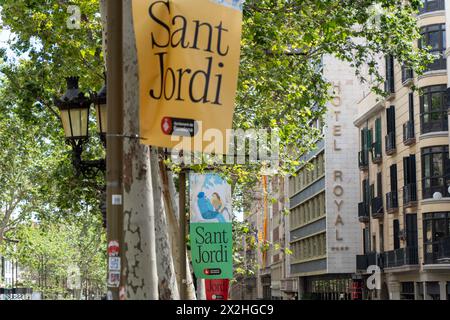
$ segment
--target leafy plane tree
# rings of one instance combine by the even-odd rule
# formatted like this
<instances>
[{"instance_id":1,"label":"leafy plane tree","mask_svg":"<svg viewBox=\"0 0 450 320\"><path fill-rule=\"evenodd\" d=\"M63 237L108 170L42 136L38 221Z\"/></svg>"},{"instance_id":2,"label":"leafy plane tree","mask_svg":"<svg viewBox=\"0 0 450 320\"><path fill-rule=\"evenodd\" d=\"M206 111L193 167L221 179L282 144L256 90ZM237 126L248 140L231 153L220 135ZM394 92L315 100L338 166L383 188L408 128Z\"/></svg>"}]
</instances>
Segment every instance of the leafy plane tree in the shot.
<instances>
[{"instance_id":1,"label":"leafy plane tree","mask_svg":"<svg viewBox=\"0 0 450 320\"><path fill-rule=\"evenodd\" d=\"M315 147L315 143L321 136L321 131L311 127L309 123L324 116L326 103L330 100L329 85L320 72L323 55L330 54L350 63L363 81L369 82L379 94L379 86L384 80L379 71L379 56L390 54L401 63L406 63L418 74L422 73L426 64L431 60L431 55L413 44L421 37L414 16L422 1L384 0L245 0L243 13L242 49L234 128L279 130L282 149L280 175L293 173L300 163L300 156ZM104 57L103 53L102 18L98 0L74 0L69 3L78 7L81 14L79 29L68 28L68 2L54 1L0 0L2 28L8 28L15 36L8 41L9 47L16 55L26 57L18 61L10 61L4 52L2 65L3 83L0 110L4 121L18 121L37 137L48 142L48 151L37 150L43 157L41 175L48 168L57 184L43 184L35 199L42 199L44 194L54 195L50 202L62 220L83 222L86 217L80 214L66 214L80 212L85 205L95 208L98 204L97 184L103 182L101 177L92 184L75 179L70 168L70 150L64 145L61 126L52 106L53 98L64 92L64 77L78 75L83 91L100 89L103 84ZM227 177L233 187L235 208L243 213L252 199L247 194L260 180L259 167L251 164L216 168ZM101 144L98 140L87 147L87 158L95 159L102 155ZM249 230L235 222L235 238L247 237ZM29 204L28 193L18 198L21 205ZM56 156L49 165L45 161L53 151ZM14 148L15 142L11 139L4 150ZM31 151L36 145L24 144L23 149ZM241 261L237 245L235 260ZM374 6L379 8L374 24ZM7 193L16 190L1 186ZM193 169L204 170L204 165ZM11 168L5 168L6 172L13 172ZM169 197L177 197L173 191ZM238 270L244 269L240 263Z\"/></svg>"}]
</instances>

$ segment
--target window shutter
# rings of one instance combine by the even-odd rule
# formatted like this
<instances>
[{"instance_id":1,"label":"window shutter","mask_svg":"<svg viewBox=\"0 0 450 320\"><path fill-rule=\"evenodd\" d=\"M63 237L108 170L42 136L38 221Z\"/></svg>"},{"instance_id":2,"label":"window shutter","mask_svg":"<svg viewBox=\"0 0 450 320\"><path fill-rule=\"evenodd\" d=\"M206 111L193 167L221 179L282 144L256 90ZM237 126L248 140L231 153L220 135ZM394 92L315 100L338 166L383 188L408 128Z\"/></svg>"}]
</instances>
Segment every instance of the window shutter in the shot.
<instances>
[{"instance_id":1,"label":"window shutter","mask_svg":"<svg viewBox=\"0 0 450 320\"><path fill-rule=\"evenodd\" d=\"M415 184L417 183L416 170L416 157L415 155L411 155L409 159L409 166L410 180L411 178L410 183L414 183Z\"/></svg>"},{"instance_id":2,"label":"window shutter","mask_svg":"<svg viewBox=\"0 0 450 320\"><path fill-rule=\"evenodd\" d=\"M383 197L382 189L383 191L382 184L382 173L380 172L378 173L377 174L377 193L378 197L382 197L381 198Z\"/></svg>"},{"instance_id":3,"label":"window shutter","mask_svg":"<svg viewBox=\"0 0 450 320\"><path fill-rule=\"evenodd\" d=\"M404 157L403 160L403 165L404 181L404 185L406 185L410 183L409 181L409 177L410 173L409 174L410 166L410 158L408 157Z\"/></svg>"},{"instance_id":4,"label":"window shutter","mask_svg":"<svg viewBox=\"0 0 450 320\"><path fill-rule=\"evenodd\" d=\"M395 164L390 167L390 173L391 187L391 191L394 192L398 190L397 187L397 165Z\"/></svg>"},{"instance_id":5,"label":"window shutter","mask_svg":"<svg viewBox=\"0 0 450 320\"><path fill-rule=\"evenodd\" d=\"M414 95L411 91L411 93L409 93L409 119L410 121L414 121Z\"/></svg>"}]
</instances>

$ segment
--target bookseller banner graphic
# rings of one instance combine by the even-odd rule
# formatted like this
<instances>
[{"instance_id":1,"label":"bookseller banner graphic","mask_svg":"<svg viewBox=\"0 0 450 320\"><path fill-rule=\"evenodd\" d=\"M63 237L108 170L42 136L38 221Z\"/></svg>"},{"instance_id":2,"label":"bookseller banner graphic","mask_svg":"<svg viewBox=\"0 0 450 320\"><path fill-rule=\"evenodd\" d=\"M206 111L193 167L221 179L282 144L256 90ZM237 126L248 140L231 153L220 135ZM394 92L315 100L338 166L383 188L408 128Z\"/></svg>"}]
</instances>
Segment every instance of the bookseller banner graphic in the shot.
<instances>
[{"instance_id":1,"label":"bookseller banner graphic","mask_svg":"<svg viewBox=\"0 0 450 320\"><path fill-rule=\"evenodd\" d=\"M227 136L227 129L231 129L236 95L240 56L240 46L242 22L242 0L168 0L164 1L148 0L133 0L133 19L138 58L140 103L140 132L143 143L155 146L171 148L178 146L182 138L190 140L191 144L184 144L183 148L192 151L202 151L212 142L201 139L202 143L194 143L194 139L211 128L221 133L223 138ZM224 146L222 150L216 150L220 154L226 151Z\"/></svg>"},{"instance_id":2,"label":"bookseller banner graphic","mask_svg":"<svg viewBox=\"0 0 450 320\"><path fill-rule=\"evenodd\" d=\"M197 278L208 279L233 279L233 266L232 251L233 247L232 228L232 217L231 186L217 174L200 174L190 173L190 197L191 215L190 234L192 261L194 272Z\"/></svg>"}]
</instances>

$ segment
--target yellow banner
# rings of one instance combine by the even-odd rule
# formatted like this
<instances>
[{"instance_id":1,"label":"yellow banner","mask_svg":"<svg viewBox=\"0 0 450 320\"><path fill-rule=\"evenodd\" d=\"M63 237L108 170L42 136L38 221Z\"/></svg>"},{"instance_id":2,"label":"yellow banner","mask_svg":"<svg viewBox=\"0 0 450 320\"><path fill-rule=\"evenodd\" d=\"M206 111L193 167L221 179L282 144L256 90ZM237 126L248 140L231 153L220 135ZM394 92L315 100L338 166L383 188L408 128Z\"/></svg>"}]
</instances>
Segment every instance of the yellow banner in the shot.
<instances>
[{"instance_id":1,"label":"yellow banner","mask_svg":"<svg viewBox=\"0 0 450 320\"><path fill-rule=\"evenodd\" d=\"M143 143L154 146L179 149L180 143L184 138L183 150L188 151L205 151L205 147L211 146L211 138L221 134L224 146L226 138L226 130L232 127L240 57L240 47L242 16L242 1L230 0L133 0L133 15L138 57L140 93L140 133ZM215 152L225 153L224 149Z\"/></svg>"}]
</instances>

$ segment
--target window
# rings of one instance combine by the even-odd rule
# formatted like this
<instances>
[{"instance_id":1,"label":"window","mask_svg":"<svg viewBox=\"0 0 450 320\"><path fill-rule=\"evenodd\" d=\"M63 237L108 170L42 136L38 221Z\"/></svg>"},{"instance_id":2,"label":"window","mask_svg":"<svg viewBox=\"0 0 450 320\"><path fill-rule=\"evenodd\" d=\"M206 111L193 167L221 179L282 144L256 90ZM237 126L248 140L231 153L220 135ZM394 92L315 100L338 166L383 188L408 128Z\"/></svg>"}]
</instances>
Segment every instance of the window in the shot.
<instances>
[{"instance_id":1,"label":"window","mask_svg":"<svg viewBox=\"0 0 450 320\"><path fill-rule=\"evenodd\" d=\"M405 204L417 201L417 197L416 174L416 159L415 155L411 155L408 157L404 157L403 160L404 183L403 194L404 200L404 204Z\"/></svg>"},{"instance_id":2,"label":"window","mask_svg":"<svg viewBox=\"0 0 450 320\"><path fill-rule=\"evenodd\" d=\"M394 72L395 74L394 67L394 59L392 55L387 55L385 58L386 72L386 76L385 89L386 93L394 93L395 91L395 87Z\"/></svg>"},{"instance_id":3,"label":"window","mask_svg":"<svg viewBox=\"0 0 450 320\"><path fill-rule=\"evenodd\" d=\"M396 125L395 106L390 106L386 111L387 128L387 132L385 144L386 153L391 156L394 152L395 154L396 146Z\"/></svg>"},{"instance_id":4,"label":"window","mask_svg":"<svg viewBox=\"0 0 450 320\"><path fill-rule=\"evenodd\" d=\"M382 172L378 172L377 175L377 197L383 197L383 193L382 189L383 191L382 182Z\"/></svg>"},{"instance_id":5,"label":"window","mask_svg":"<svg viewBox=\"0 0 450 320\"><path fill-rule=\"evenodd\" d=\"M403 300L414 300L415 294L414 286L414 282L402 282L401 285L401 292L400 299Z\"/></svg>"},{"instance_id":6,"label":"window","mask_svg":"<svg viewBox=\"0 0 450 320\"><path fill-rule=\"evenodd\" d=\"M390 180L391 192L396 192L398 191L397 178L397 166L398 165L394 164L390 166Z\"/></svg>"},{"instance_id":7,"label":"window","mask_svg":"<svg viewBox=\"0 0 450 320\"><path fill-rule=\"evenodd\" d=\"M413 122L414 122L414 93L412 92L410 92L408 96L408 102L409 120Z\"/></svg>"},{"instance_id":8,"label":"window","mask_svg":"<svg viewBox=\"0 0 450 320\"><path fill-rule=\"evenodd\" d=\"M431 47L430 52L435 58L435 60L427 66L427 71L437 70L441 70L446 69L446 60L445 55L446 45L445 24L434 24L436 25L431 25L421 28L421 32L422 38L419 42L419 47Z\"/></svg>"},{"instance_id":9,"label":"window","mask_svg":"<svg viewBox=\"0 0 450 320\"><path fill-rule=\"evenodd\" d=\"M396 250L400 248L400 227L399 220L394 220L393 223L393 234L394 246L394 250Z\"/></svg>"},{"instance_id":10,"label":"window","mask_svg":"<svg viewBox=\"0 0 450 320\"><path fill-rule=\"evenodd\" d=\"M448 131L447 104L446 85L438 85L436 86L431 86L423 88L422 87L423 93L420 100L421 108L421 134L432 132L444 131Z\"/></svg>"},{"instance_id":11,"label":"window","mask_svg":"<svg viewBox=\"0 0 450 320\"><path fill-rule=\"evenodd\" d=\"M442 212L438 213L425 213L423 218L424 240L424 256L426 264L439 263L440 259L445 262L445 258L450 258L450 212Z\"/></svg>"},{"instance_id":12,"label":"window","mask_svg":"<svg viewBox=\"0 0 450 320\"><path fill-rule=\"evenodd\" d=\"M376 158L381 157L382 153L382 127L381 118L377 118L375 121L375 141L373 145L373 157Z\"/></svg>"},{"instance_id":13,"label":"window","mask_svg":"<svg viewBox=\"0 0 450 320\"><path fill-rule=\"evenodd\" d=\"M406 237L407 247L412 248L417 248L418 244L418 240L417 219L417 214L409 214L405 216L406 226Z\"/></svg>"},{"instance_id":14,"label":"window","mask_svg":"<svg viewBox=\"0 0 450 320\"><path fill-rule=\"evenodd\" d=\"M423 194L423 199L428 199L433 198L433 193L440 192L445 197L449 197L448 188L450 184L450 169L449 150L448 146L439 146L422 149L422 172Z\"/></svg>"},{"instance_id":15,"label":"window","mask_svg":"<svg viewBox=\"0 0 450 320\"><path fill-rule=\"evenodd\" d=\"M445 10L445 0L422 0L422 2L423 6L421 7L420 12L421 14L425 13L430 12L441 10Z\"/></svg>"}]
</instances>

